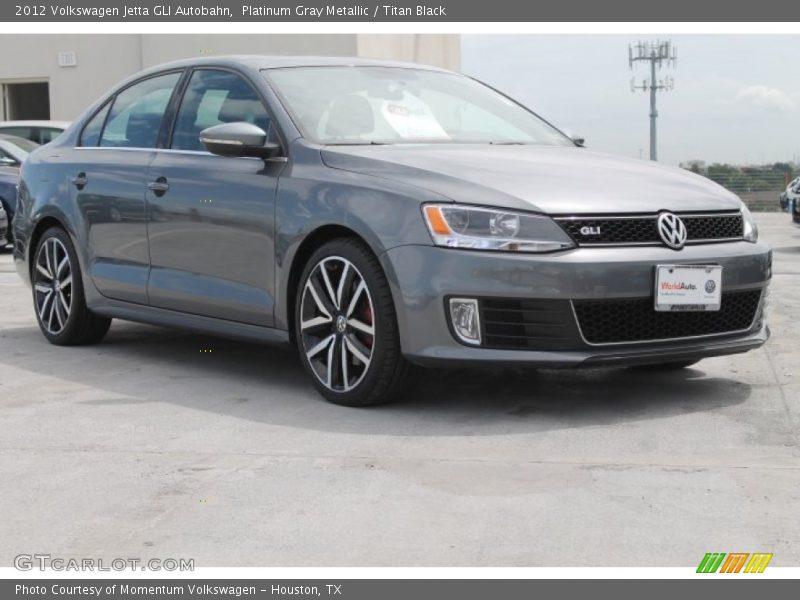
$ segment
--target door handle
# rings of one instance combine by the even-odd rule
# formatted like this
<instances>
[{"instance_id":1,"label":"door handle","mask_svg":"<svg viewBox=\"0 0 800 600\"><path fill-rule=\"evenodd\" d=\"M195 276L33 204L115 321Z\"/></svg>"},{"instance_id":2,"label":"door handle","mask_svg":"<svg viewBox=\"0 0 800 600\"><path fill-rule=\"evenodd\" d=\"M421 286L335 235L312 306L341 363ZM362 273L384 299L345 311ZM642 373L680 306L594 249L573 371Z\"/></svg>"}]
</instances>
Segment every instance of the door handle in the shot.
<instances>
[{"instance_id":1,"label":"door handle","mask_svg":"<svg viewBox=\"0 0 800 600\"><path fill-rule=\"evenodd\" d=\"M82 172L72 178L71 182L78 190L82 190L88 183L88 179L85 172Z\"/></svg>"},{"instance_id":2,"label":"door handle","mask_svg":"<svg viewBox=\"0 0 800 600\"><path fill-rule=\"evenodd\" d=\"M154 181L148 183L148 189L152 191L157 197L163 196L169 189L169 185L166 178L162 176L158 178Z\"/></svg>"}]
</instances>

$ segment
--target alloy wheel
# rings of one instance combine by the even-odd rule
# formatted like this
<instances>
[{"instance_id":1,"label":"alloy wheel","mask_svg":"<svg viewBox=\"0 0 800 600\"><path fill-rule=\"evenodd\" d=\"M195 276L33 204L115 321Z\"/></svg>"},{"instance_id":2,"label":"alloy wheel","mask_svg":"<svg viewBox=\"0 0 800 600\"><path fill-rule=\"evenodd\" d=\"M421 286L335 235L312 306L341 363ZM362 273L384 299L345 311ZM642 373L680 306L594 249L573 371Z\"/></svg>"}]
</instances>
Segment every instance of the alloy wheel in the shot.
<instances>
[{"instance_id":1,"label":"alloy wheel","mask_svg":"<svg viewBox=\"0 0 800 600\"><path fill-rule=\"evenodd\" d=\"M376 332L372 299L365 280L353 263L341 256L329 256L317 263L311 271L303 288L300 310L300 329L304 353L316 377L329 390L341 393L348 392L358 386L368 371L373 355Z\"/></svg>"},{"instance_id":2,"label":"alloy wheel","mask_svg":"<svg viewBox=\"0 0 800 600\"><path fill-rule=\"evenodd\" d=\"M35 303L40 322L50 335L56 335L62 332L68 321L72 305L72 271L68 253L63 243L55 237L51 237L44 242L39 250L36 258L34 276Z\"/></svg>"}]
</instances>

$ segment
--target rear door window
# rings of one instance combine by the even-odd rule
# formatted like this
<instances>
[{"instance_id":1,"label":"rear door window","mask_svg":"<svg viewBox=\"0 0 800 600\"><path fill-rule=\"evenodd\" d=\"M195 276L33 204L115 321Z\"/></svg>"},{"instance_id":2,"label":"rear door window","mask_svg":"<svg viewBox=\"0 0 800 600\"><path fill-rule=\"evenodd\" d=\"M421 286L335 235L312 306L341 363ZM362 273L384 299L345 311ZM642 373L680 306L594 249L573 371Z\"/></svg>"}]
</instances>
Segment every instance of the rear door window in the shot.
<instances>
[{"instance_id":1,"label":"rear door window","mask_svg":"<svg viewBox=\"0 0 800 600\"><path fill-rule=\"evenodd\" d=\"M46 127L41 127L38 129L39 133L39 144L46 144L52 141L58 137L64 130L54 128Z\"/></svg>"},{"instance_id":2,"label":"rear door window","mask_svg":"<svg viewBox=\"0 0 800 600\"><path fill-rule=\"evenodd\" d=\"M84 147L94 147L99 146L100 136L111 104L109 101L101 110L96 113L94 117L85 125L80 137L80 145Z\"/></svg>"},{"instance_id":3,"label":"rear door window","mask_svg":"<svg viewBox=\"0 0 800 600\"><path fill-rule=\"evenodd\" d=\"M0 133L11 135L26 139L37 142L39 141L33 127L9 127L0 129Z\"/></svg>"},{"instance_id":4,"label":"rear door window","mask_svg":"<svg viewBox=\"0 0 800 600\"><path fill-rule=\"evenodd\" d=\"M152 148L156 146L163 117L174 89L180 78L180 73L175 72L146 79L127 88L118 94L114 100L107 120L102 132L99 145L104 147Z\"/></svg>"}]
</instances>

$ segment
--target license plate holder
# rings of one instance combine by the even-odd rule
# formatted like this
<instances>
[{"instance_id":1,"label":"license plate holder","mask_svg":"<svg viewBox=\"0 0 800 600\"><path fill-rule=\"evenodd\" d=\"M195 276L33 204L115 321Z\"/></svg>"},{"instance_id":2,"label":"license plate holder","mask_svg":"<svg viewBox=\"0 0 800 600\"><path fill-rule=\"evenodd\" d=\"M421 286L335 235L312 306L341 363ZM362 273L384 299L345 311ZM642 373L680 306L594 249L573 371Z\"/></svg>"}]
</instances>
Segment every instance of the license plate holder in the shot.
<instances>
[{"instance_id":1,"label":"license plate holder","mask_svg":"<svg viewBox=\"0 0 800 600\"><path fill-rule=\"evenodd\" d=\"M721 304L722 274L723 267L719 265L656 265L654 309L659 312L708 312L719 311Z\"/></svg>"}]
</instances>

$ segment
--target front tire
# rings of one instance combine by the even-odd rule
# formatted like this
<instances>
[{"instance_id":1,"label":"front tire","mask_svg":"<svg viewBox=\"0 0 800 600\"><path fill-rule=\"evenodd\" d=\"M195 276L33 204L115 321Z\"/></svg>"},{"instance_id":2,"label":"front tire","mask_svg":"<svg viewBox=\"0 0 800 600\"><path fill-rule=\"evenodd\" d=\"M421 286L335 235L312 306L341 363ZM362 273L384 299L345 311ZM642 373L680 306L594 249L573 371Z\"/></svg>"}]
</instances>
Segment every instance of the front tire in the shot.
<instances>
[{"instance_id":1,"label":"front tire","mask_svg":"<svg viewBox=\"0 0 800 600\"><path fill-rule=\"evenodd\" d=\"M326 243L311 256L302 273L296 295L294 329L301 360L319 392L330 402L347 406L362 407L391 401L401 390L407 364L401 353L396 316L389 285L377 260L367 247L354 239L342 238Z\"/></svg>"},{"instance_id":2,"label":"front tire","mask_svg":"<svg viewBox=\"0 0 800 600\"><path fill-rule=\"evenodd\" d=\"M111 323L111 319L97 316L86 307L81 274L76 252L69 236L64 230L58 227L53 227L44 232L37 245L31 276L34 308L40 329L47 340L56 345L79 345L99 342L106 335Z\"/></svg>"}]
</instances>

